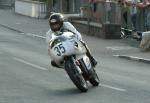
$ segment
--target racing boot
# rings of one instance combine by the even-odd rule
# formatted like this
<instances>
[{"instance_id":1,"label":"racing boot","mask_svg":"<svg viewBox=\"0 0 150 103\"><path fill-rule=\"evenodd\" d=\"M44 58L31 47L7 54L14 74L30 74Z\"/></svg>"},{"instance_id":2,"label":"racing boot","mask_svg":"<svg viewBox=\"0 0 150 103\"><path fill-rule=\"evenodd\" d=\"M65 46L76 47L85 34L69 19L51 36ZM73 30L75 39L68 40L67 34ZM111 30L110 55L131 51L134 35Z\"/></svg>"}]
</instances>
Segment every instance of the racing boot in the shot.
<instances>
[{"instance_id":1,"label":"racing boot","mask_svg":"<svg viewBox=\"0 0 150 103\"><path fill-rule=\"evenodd\" d=\"M90 50L89 49L85 43L86 42L82 41L81 42L85 47L87 51L87 53L86 53L90 60L93 68L94 67L97 65L97 62L91 54Z\"/></svg>"}]
</instances>

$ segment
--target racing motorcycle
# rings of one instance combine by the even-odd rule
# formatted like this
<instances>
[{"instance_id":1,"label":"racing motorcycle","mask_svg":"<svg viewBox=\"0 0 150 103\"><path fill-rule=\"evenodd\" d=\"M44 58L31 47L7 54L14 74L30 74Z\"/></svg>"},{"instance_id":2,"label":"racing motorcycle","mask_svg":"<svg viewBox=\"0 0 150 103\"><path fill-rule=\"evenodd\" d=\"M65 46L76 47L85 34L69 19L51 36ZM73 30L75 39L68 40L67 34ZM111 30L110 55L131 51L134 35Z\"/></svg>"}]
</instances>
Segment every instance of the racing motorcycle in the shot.
<instances>
[{"instance_id":1,"label":"racing motorcycle","mask_svg":"<svg viewBox=\"0 0 150 103\"><path fill-rule=\"evenodd\" d=\"M89 57L86 54L86 49L81 41L79 40L74 39L74 33L70 32L59 32L59 36L53 37L49 45L50 53L49 53L52 60L54 60L57 64L58 65L65 70L70 78L74 84L81 92L85 92L88 91L88 82L89 82L94 86L98 86L100 81L98 76L94 68L95 67L92 67Z\"/></svg>"}]
</instances>

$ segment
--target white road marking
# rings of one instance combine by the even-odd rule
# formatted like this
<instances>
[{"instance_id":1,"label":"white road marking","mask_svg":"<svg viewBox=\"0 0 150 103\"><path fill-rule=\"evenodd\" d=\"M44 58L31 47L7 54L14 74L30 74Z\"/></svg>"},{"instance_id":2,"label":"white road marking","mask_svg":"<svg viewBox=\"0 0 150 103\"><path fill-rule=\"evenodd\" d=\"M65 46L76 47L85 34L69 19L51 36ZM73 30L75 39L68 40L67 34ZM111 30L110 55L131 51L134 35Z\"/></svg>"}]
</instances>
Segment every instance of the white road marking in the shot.
<instances>
[{"instance_id":1,"label":"white road marking","mask_svg":"<svg viewBox=\"0 0 150 103\"><path fill-rule=\"evenodd\" d=\"M100 86L108 88L119 91L124 92L127 90L125 89L119 88L108 85L104 84L100 84Z\"/></svg>"},{"instance_id":2,"label":"white road marking","mask_svg":"<svg viewBox=\"0 0 150 103\"><path fill-rule=\"evenodd\" d=\"M20 22L16 22L17 25L22 24Z\"/></svg>"},{"instance_id":3,"label":"white road marking","mask_svg":"<svg viewBox=\"0 0 150 103\"><path fill-rule=\"evenodd\" d=\"M43 39L47 39L46 38L45 36L42 36L30 33L25 34L29 36L38 37Z\"/></svg>"},{"instance_id":4,"label":"white road marking","mask_svg":"<svg viewBox=\"0 0 150 103\"><path fill-rule=\"evenodd\" d=\"M19 34L26 34L22 32L22 33Z\"/></svg>"},{"instance_id":5,"label":"white road marking","mask_svg":"<svg viewBox=\"0 0 150 103\"><path fill-rule=\"evenodd\" d=\"M47 37L38 35L31 33L19 33L21 34L28 35L26 36L38 37L38 38L47 39L45 38Z\"/></svg>"},{"instance_id":6,"label":"white road marking","mask_svg":"<svg viewBox=\"0 0 150 103\"><path fill-rule=\"evenodd\" d=\"M133 49L133 47L125 46L113 46L111 47L105 47L106 49L113 50L117 50L115 51L120 50L128 50Z\"/></svg>"},{"instance_id":7,"label":"white road marking","mask_svg":"<svg viewBox=\"0 0 150 103\"><path fill-rule=\"evenodd\" d=\"M33 64L29 62L19 58L14 57L13 59L17 61L28 65L41 70L49 70L45 68L37 65L35 64Z\"/></svg>"}]
</instances>

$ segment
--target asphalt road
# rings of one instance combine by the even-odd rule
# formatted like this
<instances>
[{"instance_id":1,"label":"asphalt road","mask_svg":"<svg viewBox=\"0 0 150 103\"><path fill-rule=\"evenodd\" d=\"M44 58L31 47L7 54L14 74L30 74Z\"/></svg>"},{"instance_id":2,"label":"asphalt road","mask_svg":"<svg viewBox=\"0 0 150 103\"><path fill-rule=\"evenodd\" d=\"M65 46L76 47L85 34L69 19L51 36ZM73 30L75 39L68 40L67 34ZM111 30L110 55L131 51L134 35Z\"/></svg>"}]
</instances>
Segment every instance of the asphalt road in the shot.
<instances>
[{"instance_id":1,"label":"asphalt road","mask_svg":"<svg viewBox=\"0 0 150 103\"><path fill-rule=\"evenodd\" d=\"M38 36L20 33L0 27L0 103L150 103L150 69L148 64L140 63L135 61L131 61L117 58L112 55L119 55L117 54L129 53L137 51L136 45L133 40L130 46L128 41L114 40L106 40L90 37L83 36L84 39L88 44L93 54L99 63L96 69L101 81L100 86L96 87L92 87L89 83L89 91L86 93L80 93L73 84L68 77L64 71L50 66L50 59L47 53L47 49L44 37L38 37Z\"/></svg>"}]
</instances>

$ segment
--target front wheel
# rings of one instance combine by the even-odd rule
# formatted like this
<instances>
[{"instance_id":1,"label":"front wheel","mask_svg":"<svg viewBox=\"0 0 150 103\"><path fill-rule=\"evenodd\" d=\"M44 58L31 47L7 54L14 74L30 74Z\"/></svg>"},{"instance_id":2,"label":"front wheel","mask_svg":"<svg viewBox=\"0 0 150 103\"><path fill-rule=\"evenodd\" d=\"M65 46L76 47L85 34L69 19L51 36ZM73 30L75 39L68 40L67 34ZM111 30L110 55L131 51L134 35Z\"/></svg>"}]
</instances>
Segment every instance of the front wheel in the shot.
<instances>
[{"instance_id":1,"label":"front wheel","mask_svg":"<svg viewBox=\"0 0 150 103\"><path fill-rule=\"evenodd\" d=\"M87 81L85 80L82 74L78 71L77 67L74 63L72 58L67 58L67 60L65 60L65 69L67 73L72 81L81 92L86 92L88 89Z\"/></svg>"},{"instance_id":2,"label":"front wheel","mask_svg":"<svg viewBox=\"0 0 150 103\"><path fill-rule=\"evenodd\" d=\"M100 82L99 78L95 70L93 69L89 72L91 72L91 76L89 80L90 83L94 86L98 86Z\"/></svg>"}]
</instances>

